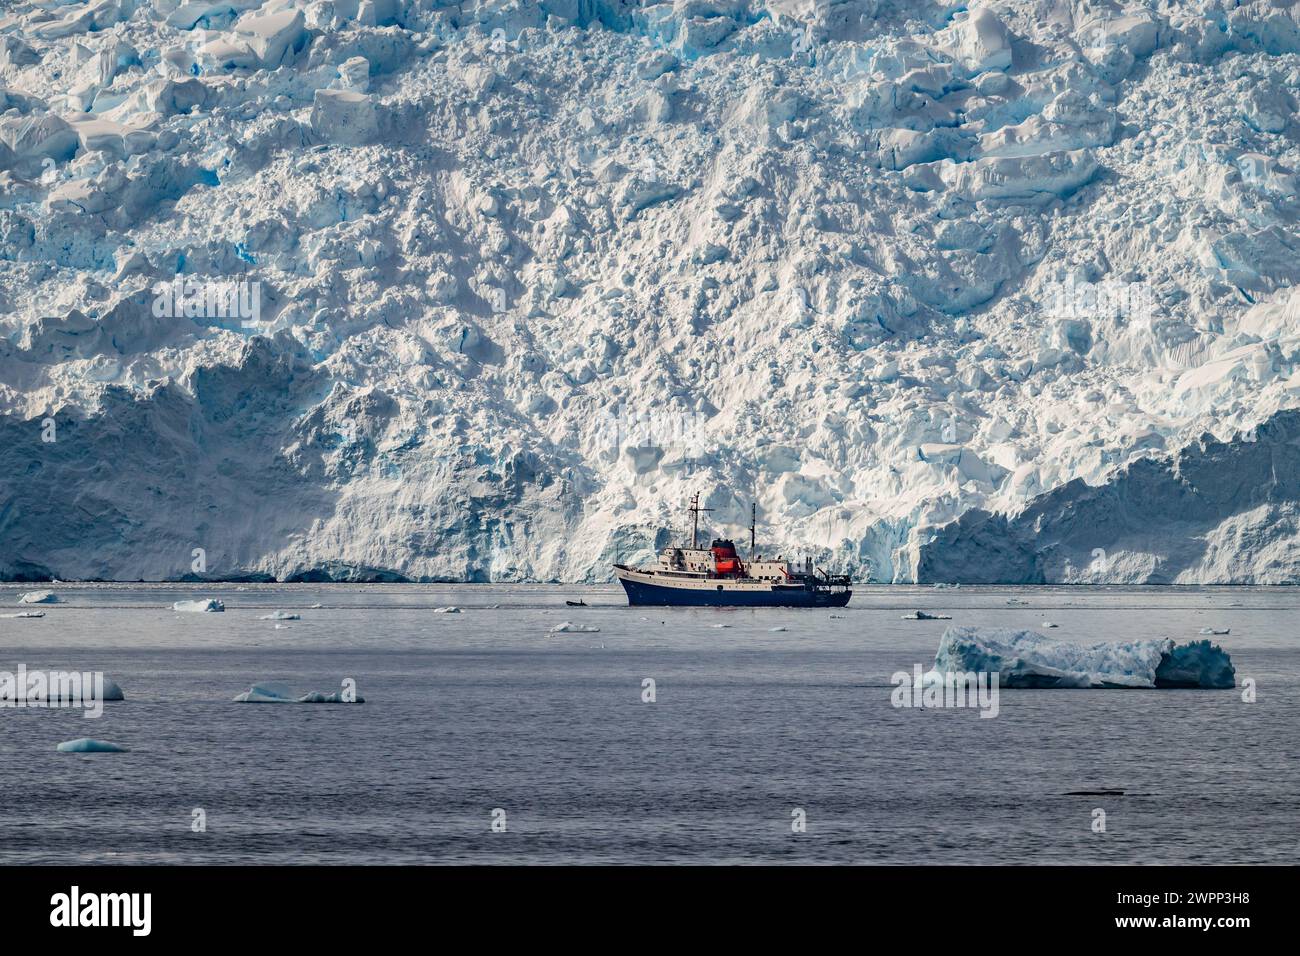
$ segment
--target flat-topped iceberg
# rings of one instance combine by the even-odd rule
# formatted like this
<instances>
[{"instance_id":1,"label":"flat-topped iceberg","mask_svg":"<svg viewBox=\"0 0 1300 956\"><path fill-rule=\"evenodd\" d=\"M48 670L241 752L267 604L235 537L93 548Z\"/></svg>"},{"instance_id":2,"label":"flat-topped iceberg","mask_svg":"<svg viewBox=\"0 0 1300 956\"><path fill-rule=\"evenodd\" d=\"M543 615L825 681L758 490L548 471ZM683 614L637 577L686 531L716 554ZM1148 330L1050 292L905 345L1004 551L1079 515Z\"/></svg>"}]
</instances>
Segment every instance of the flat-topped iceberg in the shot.
<instances>
[{"instance_id":1,"label":"flat-topped iceberg","mask_svg":"<svg viewBox=\"0 0 1300 956\"><path fill-rule=\"evenodd\" d=\"M599 627L591 625L587 625L566 621L554 626L550 629L549 633L553 634L564 633L595 633L600 631ZM714 625L721 627L730 626L728 625Z\"/></svg>"},{"instance_id":2,"label":"flat-topped iceberg","mask_svg":"<svg viewBox=\"0 0 1300 956\"><path fill-rule=\"evenodd\" d=\"M344 704L365 702L365 698L356 693L354 685L349 688L345 681L345 689L327 694L315 691L302 695L297 695L283 683L256 683L248 690L236 696L233 702L286 704L295 703L331 703Z\"/></svg>"},{"instance_id":3,"label":"flat-topped iceberg","mask_svg":"<svg viewBox=\"0 0 1300 956\"><path fill-rule=\"evenodd\" d=\"M1033 631L955 625L946 629L935 657L934 671L998 673L1000 686L1008 688L1231 688L1235 686L1235 671L1227 653L1207 640L1180 645L1167 638L1120 642L1080 643L1050 639Z\"/></svg>"}]
</instances>

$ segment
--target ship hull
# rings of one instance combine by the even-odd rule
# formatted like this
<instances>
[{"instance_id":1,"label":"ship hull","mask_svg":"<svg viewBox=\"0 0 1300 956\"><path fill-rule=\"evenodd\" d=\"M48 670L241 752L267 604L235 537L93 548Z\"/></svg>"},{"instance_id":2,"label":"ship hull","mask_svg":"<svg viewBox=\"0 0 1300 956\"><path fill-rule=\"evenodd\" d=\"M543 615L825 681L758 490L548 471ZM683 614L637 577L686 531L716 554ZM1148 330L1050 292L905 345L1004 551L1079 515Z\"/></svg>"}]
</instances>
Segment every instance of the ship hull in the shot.
<instances>
[{"instance_id":1,"label":"ship hull","mask_svg":"<svg viewBox=\"0 0 1300 956\"><path fill-rule=\"evenodd\" d=\"M832 608L847 606L852 594L851 590L837 590L810 588L739 589L721 585L706 587L681 587L639 580L620 575L620 580L627 594L629 605L636 606L735 607Z\"/></svg>"}]
</instances>

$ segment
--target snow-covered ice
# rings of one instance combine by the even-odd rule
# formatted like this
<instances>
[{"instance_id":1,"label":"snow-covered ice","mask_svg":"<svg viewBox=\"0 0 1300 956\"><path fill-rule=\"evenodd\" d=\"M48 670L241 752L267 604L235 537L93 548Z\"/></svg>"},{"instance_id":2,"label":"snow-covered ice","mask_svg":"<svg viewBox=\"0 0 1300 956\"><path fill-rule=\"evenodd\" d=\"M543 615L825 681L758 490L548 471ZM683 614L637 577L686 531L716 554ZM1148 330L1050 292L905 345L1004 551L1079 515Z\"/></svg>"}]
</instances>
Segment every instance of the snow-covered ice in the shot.
<instances>
[{"instance_id":1,"label":"snow-covered ice","mask_svg":"<svg viewBox=\"0 0 1300 956\"><path fill-rule=\"evenodd\" d=\"M195 600L173 602L172 609L178 612L197 613L224 612L225 608L224 603L216 599L199 599Z\"/></svg>"},{"instance_id":2,"label":"snow-covered ice","mask_svg":"<svg viewBox=\"0 0 1300 956\"><path fill-rule=\"evenodd\" d=\"M54 592L48 591L34 591L25 593L19 597L19 603L28 604L48 604L61 603L59 598Z\"/></svg>"},{"instance_id":3,"label":"snow-covered ice","mask_svg":"<svg viewBox=\"0 0 1300 956\"><path fill-rule=\"evenodd\" d=\"M1170 687L1232 688L1235 684L1235 671L1227 652L1205 640L1175 646L1173 639L1162 639L1084 644L1047 638L1037 632L970 626L950 626L943 635L935 658L934 671L998 673L1002 688L1141 688Z\"/></svg>"},{"instance_id":4,"label":"snow-covered ice","mask_svg":"<svg viewBox=\"0 0 1300 956\"><path fill-rule=\"evenodd\" d=\"M241 693L233 698L234 702L287 704L300 703L365 703L364 697L358 694L351 700L346 699L344 691L325 693L314 691L299 695L294 692L285 684L274 682L256 683L247 691Z\"/></svg>"},{"instance_id":5,"label":"snow-covered ice","mask_svg":"<svg viewBox=\"0 0 1300 956\"><path fill-rule=\"evenodd\" d=\"M566 621L554 626L550 629L549 633L553 634L564 633L593 633L601 631L598 626L570 622Z\"/></svg>"},{"instance_id":6,"label":"snow-covered ice","mask_svg":"<svg viewBox=\"0 0 1300 956\"><path fill-rule=\"evenodd\" d=\"M0 482L8 502L0 577L182 580L202 547L209 577L326 580L607 580L611 559L648 560L692 491L702 491L710 532L741 537L755 499L767 547L874 581L1260 582L1300 581L1300 450L1300 381L1296 5L1267 0L927 3L894 0L689 2L374 0L106 0L93 5L11 0L0 13Z\"/></svg>"},{"instance_id":7,"label":"snow-covered ice","mask_svg":"<svg viewBox=\"0 0 1300 956\"><path fill-rule=\"evenodd\" d=\"M269 614L259 616L258 620L271 621L296 621L301 619L300 614L281 611L276 611Z\"/></svg>"}]
</instances>

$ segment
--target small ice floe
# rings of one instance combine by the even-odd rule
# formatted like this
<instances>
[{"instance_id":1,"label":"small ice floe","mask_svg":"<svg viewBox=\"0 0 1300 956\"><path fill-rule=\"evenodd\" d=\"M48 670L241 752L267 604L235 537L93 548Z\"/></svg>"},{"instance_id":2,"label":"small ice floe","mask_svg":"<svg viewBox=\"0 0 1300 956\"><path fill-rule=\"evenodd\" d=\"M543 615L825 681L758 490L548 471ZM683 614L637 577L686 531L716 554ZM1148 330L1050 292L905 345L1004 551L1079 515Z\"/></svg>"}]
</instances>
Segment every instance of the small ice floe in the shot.
<instances>
[{"instance_id":1,"label":"small ice floe","mask_svg":"<svg viewBox=\"0 0 1300 956\"><path fill-rule=\"evenodd\" d=\"M772 632L785 632L789 629L783 626L777 626L769 629Z\"/></svg>"},{"instance_id":2,"label":"small ice floe","mask_svg":"<svg viewBox=\"0 0 1300 956\"><path fill-rule=\"evenodd\" d=\"M1060 626L1053 622L1047 621L1043 621L1041 624L1042 627L1047 628L1056 628Z\"/></svg>"},{"instance_id":3,"label":"small ice floe","mask_svg":"<svg viewBox=\"0 0 1300 956\"><path fill-rule=\"evenodd\" d=\"M290 625L279 623L274 624L273 629L278 630L285 629L289 629Z\"/></svg>"},{"instance_id":4,"label":"small ice floe","mask_svg":"<svg viewBox=\"0 0 1300 956\"><path fill-rule=\"evenodd\" d=\"M60 599L54 592L48 591L35 591L28 592L20 596L19 603L26 604L50 604L61 603Z\"/></svg>"},{"instance_id":5,"label":"small ice floe","mask_svg":"<svg viewBox=\"0 0 1300 956\"><path fill-rule=\"evenodd\" d=\"M960 583L951 583L939 582L933 584L932 588L937 590L956 589L961 587Z\"/></svg>"},{"instance_id":6,"label":"small ice floe","mask_svg":"<svg viewBox=\"0 0 1300 956\"><path fill-rule=\"evenodd\" d=\"M42 611L24 611L13 613L0 615L0 618L11 619L34 619L43 618L46 614Z\"/></svg>"},{"instance_id":7,"label":"small ice floe","mask_svg":"<svg viewBox=\"0 0 1300 956\"><path fill-rule=\"evenodd\" d=\"M276 611L270 614L259 616L258 620L275 621L295 621L301 619L299 614L280 611Z\"/></svg>"},{"instance_id":8,"label":"small ice floe","mask_svg":"<svg viewBox=\"0 0 1300 956\"><path fill-rule=\"evenodd\" d=\"M446 614L461 613L461 608L454 606L447 606L433 609L433 613Z\"/></svg>"},{"instance_id":9,"label":"small ice floe","mask_svg":"<svg viewBox=\"0 0 1300 956\"><path fill-rule=\"evenodd\" d=\"M830 619L840 620L845 619L845 615L829 614Z\"/></svg>"},{"instance_id":10,"label":"small ice floe","mask_svg":"<svg viewBox=\"0 0 1300 956\"><path fill-rule=\"evenodd\" d=\"M1212 627L1203 627L1199 630L1199 634L1204 635L1224 636L1230 634L1230 628L1217 629Z\"/></svg>"},{"instance_id":11,"label":"small ice floe","mask_svg":"<svg viewBox=\"0 0 1300 956\"><path fill-rule=\"evenodd\" d=\"M1013 597L1006 599L1005 603L1008 605L1014 605L1019 606L1028 605L1029 601Z\"/></svg>"},{"instance_id":12,"label":"small ice floe","mask_svg":"<svg viewBox=\"0 0 1300 956\"><path fill-rule=\"evenodd\" d=\"M951 616L942 614L931 614L921 610L916 610L908 614L901 615L901 620L951 620Z\"/></svg>"},{"instance_id":13,"label":"small ice floe","mask_svg":"<svg viewBox=\"0 0 1300 956\"><path fill-rule=\"evenodd\" d=\"M315 603L310 606L311 609L320 609L322 608L322 604L320 603Z\"/></svg>"},{"instance_id":14,"label":"small ice floe","mask_svg":"<svg viewBox=\"0 0 1300 956\"><path fill-rule=\"evenodd\" d=\"M305 703L331 703L340 704L365 702L365 698L358 694L349 695L343 691L327 694L313 691L303 695L296 695L283 683L256 683L247 691L236 696L233 702L250 703L271 703L282 704Z\"/></svg>"},{"instance_id":15,"label":"small ice floe","mask_svg":"<svg viewBox=\"0 0 1300 956\"><path fill-rule=\"evenodd\" d=\"M720 623L711 625L712 628L717 629L729 628L733 625L724 623Z\"/></svg>"},{"instance_id":16,"label":"small ice floe","mask_svg":"<svg viewBox=\"0 0 1300 956\"><path fill-rule=\"evenodd\" d=\"M199 599L199 600L175 602L172 606L173 611L198 613L209 612L224 612L225 608L224 603L216 599Z\"/></svg>"},{"instance_id":17,"label":"small ice floe","mask_svg":"<svg viewBox=\"0 0 1300 956\"><path fill-rule=\"evenodd\" d=\"M112 743L89 738L78 738L78 739L62 742L57 745L56 750L63 753L114 753L127 752L127 748Z\"/></svg>"},{"instance_id":18,"label":"small ice floe","mask_svg":"<svg viewBox=\"0 0 1300 956\"><path fill-rule=\"evenodd\" d=\"M91 674L87 673L78 681L51 681L44 693L36 696L29 695L28 700L42 699L65 704L90 704L96 699L103 701L124 701L125 697L123 690L116 682L106 677L103 678L102 687L97 690L93 687Z\"/></svg>"},{"instance_id":19,"label":"small ice floe","mask_svg":"<svg viewBox=\"0 0 1300 956\"><path fill-rule=\"evenodd\" d=\"M599 632L600 628L596 626L575 623L566 621L551 628L549 633L553 634L562 633L592 633Z\"/></svg>"}]
</instances>

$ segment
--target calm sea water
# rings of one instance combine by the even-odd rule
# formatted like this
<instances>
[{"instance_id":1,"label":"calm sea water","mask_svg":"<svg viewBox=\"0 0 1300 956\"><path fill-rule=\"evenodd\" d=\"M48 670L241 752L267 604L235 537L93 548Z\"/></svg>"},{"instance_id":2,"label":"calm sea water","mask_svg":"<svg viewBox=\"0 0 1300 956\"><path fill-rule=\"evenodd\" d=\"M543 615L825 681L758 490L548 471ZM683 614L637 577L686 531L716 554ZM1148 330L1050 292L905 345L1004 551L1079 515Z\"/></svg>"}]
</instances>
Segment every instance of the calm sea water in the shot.
<instances>
[{"instance_id":1,"label":"calm sea water","mask_svg":"<svg viewBox=\"0 0 1300 956\"><path fill-rule=\"evenodd\" d=\"M62 601L38 620L0 619L0 669L102 669L128 697L92 721L71 710L0 709L0 863L747 863L1300 863L1300 639L1296 626L1300 592L1292 589L867 588L843 612L628 608L617 589L542 586L59 586ZM889 675L931 661L946 621L900 621L914 607L953 615L952 623L1036 628L1051 619L1051 636L1073 640L1198 639L1200 627L1232 628L1220 641L1259 692L1253 704L1236 691L1003 691L996 720L970 711L893 709ZM300 691L335 691L351 677L367 702L360 706L236 704L231 699L255 682L277 680ZM57 754L56 743L84 735L120 743L129 754ZM224 614L174 614L172 601L216 596L228 606ZM278 609L303 615L280 630L258 617ZM599 633L548 634L565 620L597 625ZM22 587L4 585L0 608L16 610ZM806 812L807 832L791 832L795 808ZM642 703L643 679L655 680L656 702ZM1123 790L1123 796L1068 796L1080 790ZM1106 811L1106 832L1091 829L1096 807ZM497 808L505 811L505 833L490 828ZM205 813L206 832L192 831L195 809ZM581 596L590 608L563 606Z\"/></svg>"}]
</instances>

